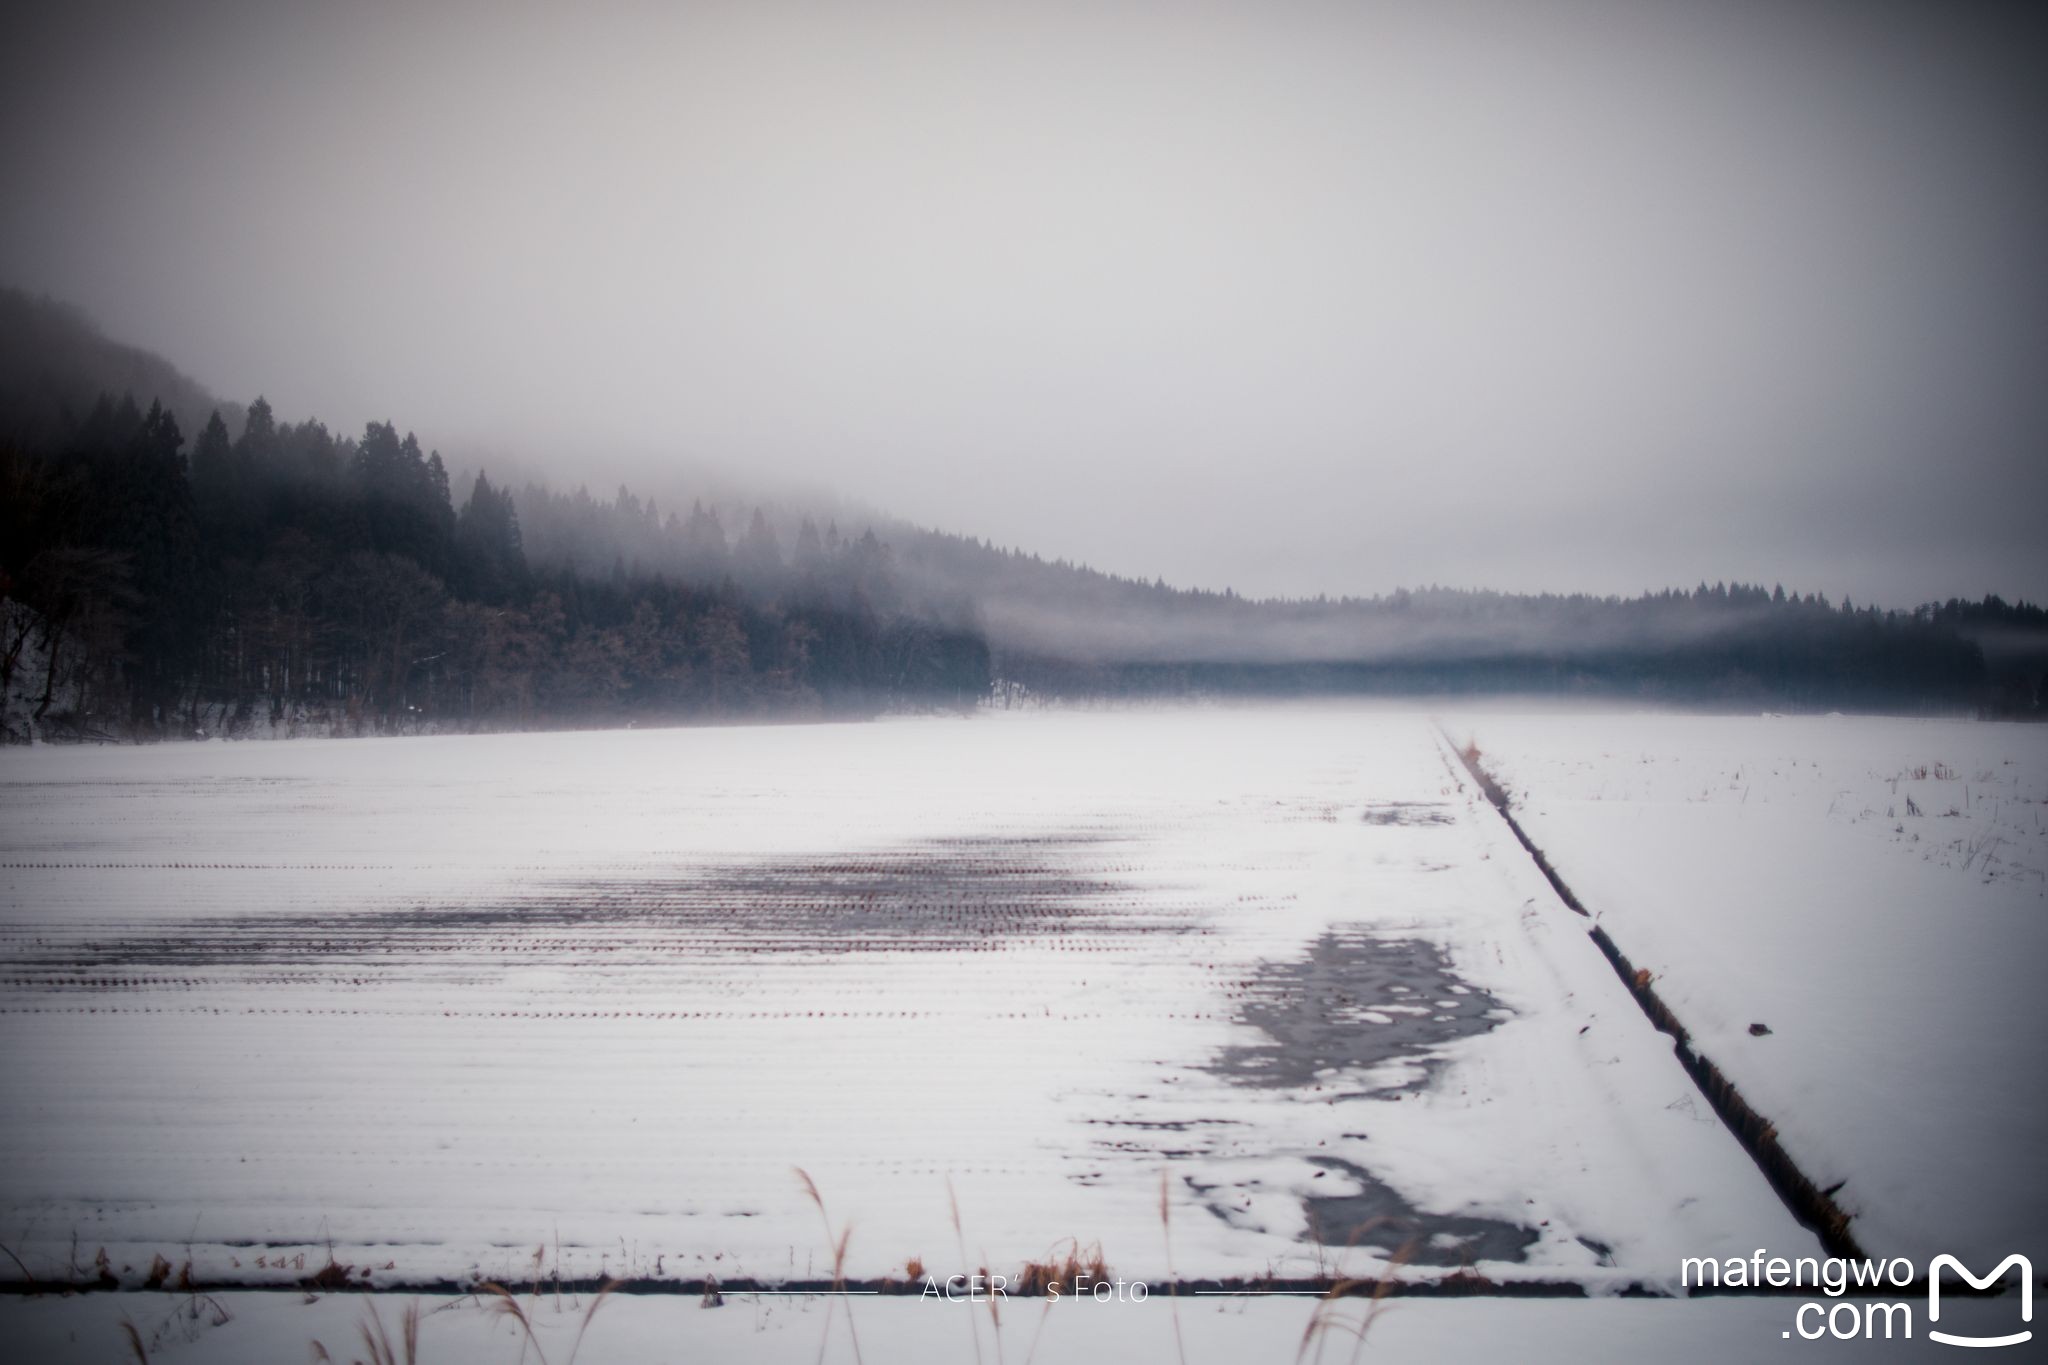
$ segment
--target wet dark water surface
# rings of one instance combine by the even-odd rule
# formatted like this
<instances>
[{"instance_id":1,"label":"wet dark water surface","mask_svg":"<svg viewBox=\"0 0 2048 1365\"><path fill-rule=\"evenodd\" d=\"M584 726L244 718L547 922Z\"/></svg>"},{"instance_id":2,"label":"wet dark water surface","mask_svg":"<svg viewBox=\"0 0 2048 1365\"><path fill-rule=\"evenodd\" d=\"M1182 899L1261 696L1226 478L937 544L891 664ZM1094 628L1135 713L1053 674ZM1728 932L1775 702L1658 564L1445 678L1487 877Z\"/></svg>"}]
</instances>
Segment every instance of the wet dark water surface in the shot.
<instances>
[{"instance_id":1,"label":"wet dark water surface","mask_svg":"<svg viewBox=\"0 0 2048 1365\"><path fill-rule=\"evenodd\" d=\"M1267 1036L1261 1041L1225 1048L1210 1067L1237 1085L1300 1089L1319 1084L1354 1093L1387 1096L1418 1091L1429 1085L1440 1062L1436 1048L1490 1030L1509 1014L1496 998L1460 980L1442 949L1424 939L1385 937L1354 929L1325 933L1297 960L1265 964L1254 979L1239 1019ZM1367 1073L1391 1063L1406 1063L1410 1076L1394 1081L1368 1080Z\"/></svg>"},{"instance_id":2,"label":"wet dark water surface","mask_svg":"<svg viewBox=\"0 0 2048 1365\"><path fill-rule=\"evenodd\" d=\"M1207 1067L1230 1084L1340 1098L1393 1102L1429 1088L1444 1063L1444 1045L1489 1031L1511 1015L1500 1000L1458 977L1445 950L1425 939L1378 934L1356 927L1324 933L1299 958L1261 964L1237 1019L1264 1038L1223 1048ZM1353 1192L1306 1196L1307 1237L1326 1246L1373 1248L1424 1266L1460 1266L1483 1260L1520 1262L1538 1234L1531 1228L1491 1218L1421 1210L1374 1176L1367 1166L1345 1158L1313 1153L1304 1159L1326 1172L1343 1174L1356 1188ZM1191 1184L1219 1216L1225 1216L1223 1187L1212 1190ZM1360 1142L1362 1161L1370 1145Z\"/></svg>"}]
</instances>

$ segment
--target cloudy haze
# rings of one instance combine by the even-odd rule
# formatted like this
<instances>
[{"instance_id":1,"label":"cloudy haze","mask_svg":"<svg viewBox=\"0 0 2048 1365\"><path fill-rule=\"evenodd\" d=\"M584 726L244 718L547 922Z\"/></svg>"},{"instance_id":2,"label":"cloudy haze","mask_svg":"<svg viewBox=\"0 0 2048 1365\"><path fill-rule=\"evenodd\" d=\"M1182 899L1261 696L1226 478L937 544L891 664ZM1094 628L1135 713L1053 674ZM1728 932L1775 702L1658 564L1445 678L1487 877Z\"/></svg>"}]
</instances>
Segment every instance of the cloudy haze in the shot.
<instances>
[{"instance_id":1,"label":"cloudy haze","mask_svg":"<svg viewBox=\"0 0 2048 1365\"><path fill-rule=\"evenodd\" d=\"M13 27L0 64L0 280L77 302L114 335L161 351L215 390L350 429L388 415L463 462L491 455L555 477L659 486L679 459L832 488L913 519L1143 576L1258 593L1374 592L1412 583L1625 592L1716 577L1764 580L1899 605L1951 594L2048 595L2048 383L2043 33L1989 5L1824 3L929 4L59 6Z\"/></svg>"}]
</instances>

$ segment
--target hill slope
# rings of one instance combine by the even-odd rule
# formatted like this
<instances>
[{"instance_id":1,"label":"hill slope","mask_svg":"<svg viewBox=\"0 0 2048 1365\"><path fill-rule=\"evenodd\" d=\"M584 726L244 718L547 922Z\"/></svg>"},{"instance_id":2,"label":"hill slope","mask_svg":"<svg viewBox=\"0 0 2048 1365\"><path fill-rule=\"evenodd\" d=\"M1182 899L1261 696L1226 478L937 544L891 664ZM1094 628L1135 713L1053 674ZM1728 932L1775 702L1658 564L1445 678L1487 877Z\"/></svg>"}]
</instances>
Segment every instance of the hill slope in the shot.
<instances>
[{"instance_id":1,"label":"hill slope","mask_svg":"<svg viewBox=\"0 0 2048 1365\"><path fill-rule=\"evenodd\" d=\"M1118 577L821 500L676 499L665 511L623 487L609 500L535 485L493 488L486 473L454 489L442 459L388 422L351 436L222 403L159 356L109 340L66 306L0 289L0 451L8 470L0 516L0 589L9 599L0 675L20 717L141 732L317 722L346 728L611 723L633 719L847 711L1003 694L1143 696L1230 693L1588 693L1716 703L2043 714L2048 612L1991 599L1891 612L1738 582L1614 599L1425 589L1366 598L1262 600Z\"/></svg>"}]
</instances>

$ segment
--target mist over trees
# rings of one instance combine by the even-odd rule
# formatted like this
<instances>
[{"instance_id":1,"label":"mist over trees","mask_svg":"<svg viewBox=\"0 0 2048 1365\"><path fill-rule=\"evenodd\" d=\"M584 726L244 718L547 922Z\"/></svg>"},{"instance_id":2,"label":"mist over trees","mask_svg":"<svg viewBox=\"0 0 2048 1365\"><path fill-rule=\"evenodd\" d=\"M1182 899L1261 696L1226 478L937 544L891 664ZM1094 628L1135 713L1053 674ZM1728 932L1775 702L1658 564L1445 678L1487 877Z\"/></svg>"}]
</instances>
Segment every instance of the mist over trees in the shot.
<instances>
[{"instance_id":1,"label":"mist over trees","mask_svg":"<svg viewBox=\"0 0 2048 1365\"><path fill-rule=\"evenodd\" d=\"M0 403L0 722L6 738L394 732L841 716L1002 700L1242 695L1586 694L1710 704L1960 711L2041 718L2048 684L2048 611L1991 598L1893 612L1760 585L1719 584L1619 598L1422 589L1376 597L1263 600L1131 579L877 516L842 522L816 506L691 497L665 507L622 486L608 496L465 474L458 488L441 456L389 421L343 436L314 421L282 421L265 401L218 405L164 361L102 339L69 311L0 289ZM168 394L142 407L128 392Z\"/></svg>"},{"instance_id":2,"label":"mist over trees","mask_svg":"<svg viewBox=\"0 0 2048 1365\"><path fill-rule=\"evenodd\" d=\"M229 426L238 430L244 415L237 404L223 402L158 354L105 337L80 311L62 302L0 285L0 437L23 450L47 450L61 443L101 395L142 394L161 404L188 436L200 431L210 413L218 409Z\"/></svg>"},{"instance_id":3,"label":"mist over trees","mask_svg":"<svg viewBox=\"0 0 2048 1365\"><path fill-rule=\"evenodd\" d=\"M1042 694L1140 697L1213 694L1615 696L1688 703L1982 712L2011 717L2041 717L2048 684L2048 612L1994 598L1896 611L1758 585L1719 583L1626 598L1426 588L1370 597L1260 600L1114 576L963 538L927 532L897 535L904 575L953 582L973 598L987 624L998 675L1006 684Z\"/></svg>"},{"instance_id":4,"label":"mist over trees","mask_svg":"<svg viewBox=\"0 0 2048 1365\"><path fill-rule=\"evenodd\" d=\"M26 714L9 720L51 734L156 736L228 732L380 732L783 716L869 715L887 708L968 705L989 691L987 647L969 627L909 610L889 573L887 549L871 535L784 559L761 519L732 546L706 525L694 535L653 522L646 557L598 568L580 559L582 522L639 525L652 509L527 491L545 554L530 560L518 502L480 473L457 509L443 460L389 423L371 422L359 437L338 438L317 422L281 423L259 397L237 436L213 413L186 454L176 419L159 405L102 397L55 447L32 455L13 443L0 453L5 613L0 688ZM679 575L683 563L702 563L704 574Z\"/></svg>"}]
</instances>

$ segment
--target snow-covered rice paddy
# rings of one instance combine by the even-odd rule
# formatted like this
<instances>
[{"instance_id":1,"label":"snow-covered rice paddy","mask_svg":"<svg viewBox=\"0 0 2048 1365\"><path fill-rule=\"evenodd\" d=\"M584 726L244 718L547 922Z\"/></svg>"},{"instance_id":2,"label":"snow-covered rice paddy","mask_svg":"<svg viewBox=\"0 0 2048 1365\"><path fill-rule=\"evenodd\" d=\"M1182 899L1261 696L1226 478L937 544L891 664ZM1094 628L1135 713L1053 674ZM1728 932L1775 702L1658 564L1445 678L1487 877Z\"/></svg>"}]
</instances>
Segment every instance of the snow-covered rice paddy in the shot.
<instances>
[{"instance_id":1,"label":"snow-covered rice paddy","mask_svg":"<svg viewBox=\"0 0 2048 1365\"><path fill-rule=\"evenodd\" d=\"M1427 717L1357 709L1275 708L914 720L868 725L44 751L10 755L0 773L0 1005L8 1034L0 1131L0 1232L37 1273L56 1278L105 1247L116 1278L139 1279L158 1253L211 1281L290 1282L333 1259L378 1283L583 1276L775 1281L829 1276L828 1236L792 1169L811 1173L835 1228L850 1223L849 1276L1015 1266L1073 1238L1131 1277L1220 1278L1372 1271L1400 1251L1418 1276L1473 1270L1497 1281L1669 1282L1679 1256L1813 1250L1498 820L1469 788Z\"/></svg>"}]
</instances>

